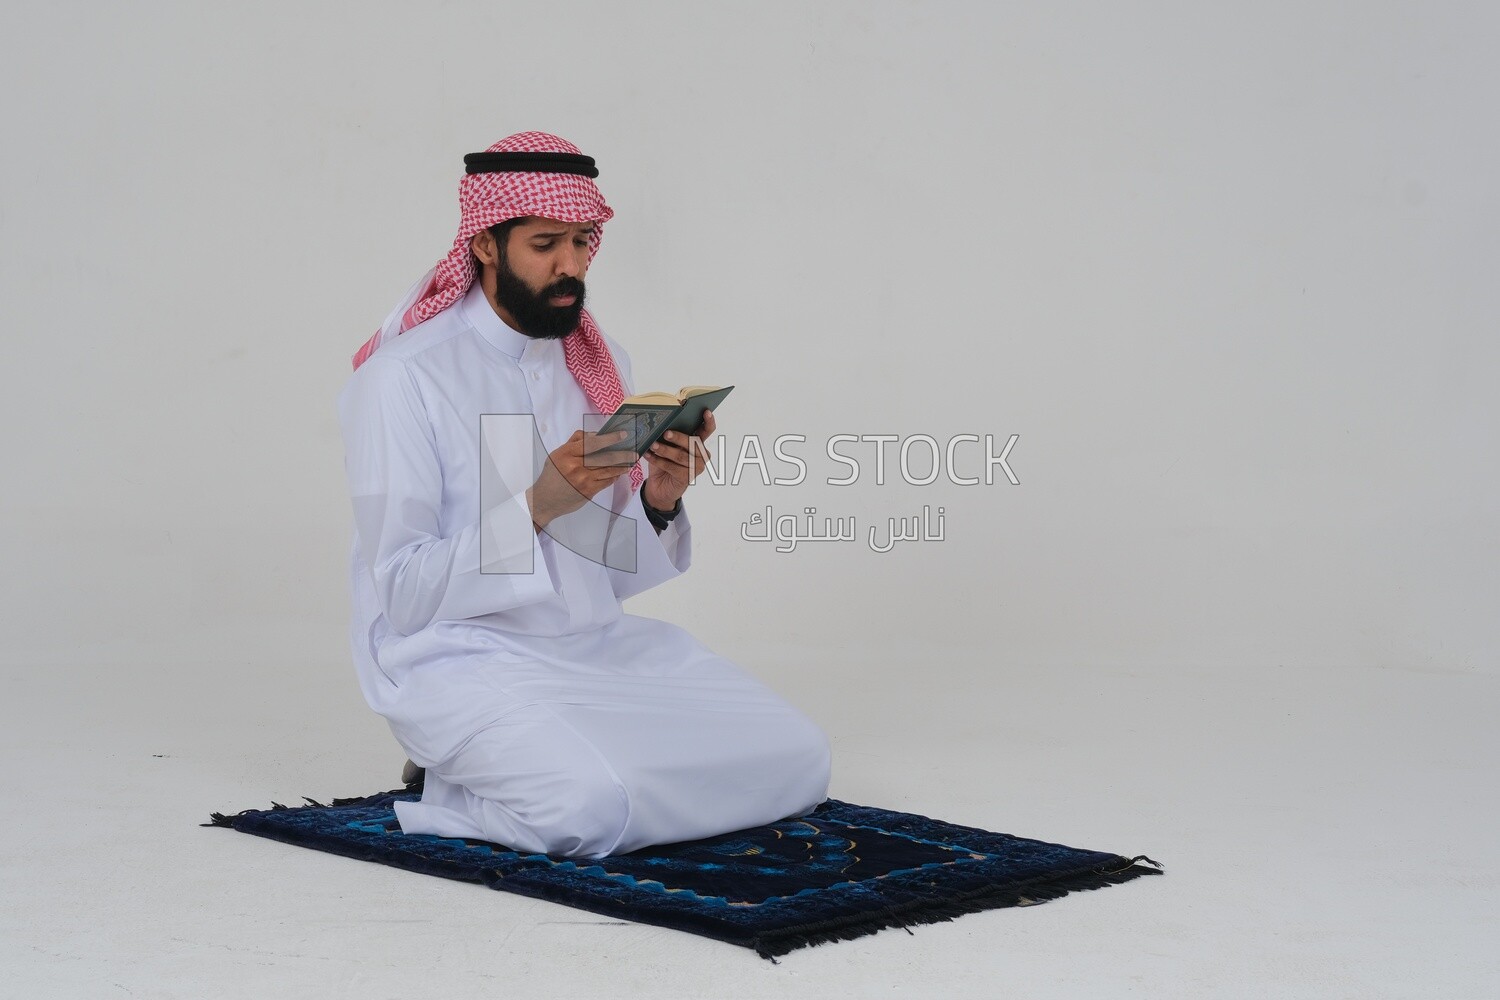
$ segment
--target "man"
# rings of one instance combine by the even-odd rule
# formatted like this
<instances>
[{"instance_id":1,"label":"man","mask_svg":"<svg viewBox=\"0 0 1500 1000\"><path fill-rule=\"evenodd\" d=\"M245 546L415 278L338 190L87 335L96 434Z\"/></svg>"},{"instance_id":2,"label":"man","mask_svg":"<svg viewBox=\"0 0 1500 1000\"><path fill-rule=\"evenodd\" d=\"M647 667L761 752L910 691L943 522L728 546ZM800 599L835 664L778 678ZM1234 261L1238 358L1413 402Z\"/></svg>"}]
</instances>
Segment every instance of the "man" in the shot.
<instances>
[{"instance_id":1,"label":"man","mask_svg":"<svg viewBox=\"0 0 1500 1000\"><path fill-rule=\"evenodd\" d=\"M707 413L692 450L685 435L673 434L641 462L584 432L584 414L611 413L633 388L628 354L584 310L585 276L612 213L593 182L593 160L559 137L527 131L470 156L460 185L461 225L451 253L417 284L361 352L338 404L355 518L352 643L362 692L426 776L422 800L395 806L403 831L489 840L519 851L592 858L752 827L809 811L826 798L831 754L823 731L757 680L673 624L622 613L621 600L681 574L690 565L691 527L683 495L703 462L701 444L715 428ZM481 431L489 415L520 415L541 442L535 466L518 457L514 434L499 448ZM491 455L511 468L511 488L485 493L486 462Z\"/></svg>"}]
</instances>

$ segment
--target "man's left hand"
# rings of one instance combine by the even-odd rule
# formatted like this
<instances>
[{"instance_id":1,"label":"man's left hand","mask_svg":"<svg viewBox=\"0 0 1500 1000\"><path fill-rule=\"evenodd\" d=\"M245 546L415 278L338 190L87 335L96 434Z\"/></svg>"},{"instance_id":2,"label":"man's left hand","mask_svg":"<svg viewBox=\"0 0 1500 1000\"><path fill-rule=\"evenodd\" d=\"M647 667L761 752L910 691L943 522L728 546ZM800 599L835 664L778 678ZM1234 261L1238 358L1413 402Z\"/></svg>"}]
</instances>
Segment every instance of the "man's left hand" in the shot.
<instances>
[{"instance_id":1,"label":"man's left hand","mask_svg":"<svg viewBox=\"0 0 1500 1000\"><path fill-rule=\"evenodd\" d=\"M704 443L715 430L716 425L712 411L705 411L699 428L693 436L674 431L668 431L648 449L650 473L642 488L643 499L653 508L663 511L671 511L696 476L704 470L710 455Z\"/></svg>"}]
</instances>

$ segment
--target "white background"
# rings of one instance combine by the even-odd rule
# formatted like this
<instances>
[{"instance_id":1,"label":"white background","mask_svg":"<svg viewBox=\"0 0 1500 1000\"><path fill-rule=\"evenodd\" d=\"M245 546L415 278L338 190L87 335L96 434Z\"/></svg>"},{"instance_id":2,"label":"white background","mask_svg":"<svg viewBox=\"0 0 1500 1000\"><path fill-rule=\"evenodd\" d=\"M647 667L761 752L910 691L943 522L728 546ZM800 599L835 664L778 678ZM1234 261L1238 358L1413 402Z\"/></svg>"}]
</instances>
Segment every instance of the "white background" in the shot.
<instances>
[{"instance_id":1,"label":"white background","mask_svg":"<svg viewBox=\"0 0 1500 1000\"><path fill-rule=\"evenodd\" d=\"M138 914L68 896L39 857L102 822L137 830L141 861L198 844L206 893L234 892L224 856L263 851L260 880L346 878L345 899L384 877L399 892L480 894L190 826L210 810L374 791L393 783L400 752L358 697L346 642L349 509L333 402L356 349L453 238L462 155L524 128L561 133L600 161L600 186L616 213L588 279L593 314L631 353L639 389L735 383L719 417L731 459L744 435L805 434L806 484L693 487L694 569L628 608L678 622L806 707L835 737L835 796L1127 853L1202 854L1200 921L1224 902L1207 869L1266 850L1264 877L1300 856L1314 885L1336 864L1391 874L1437 829L1451 836L1453 870L1410 872L1444 932L1311 922L1308 962L1267 961L1297 995L1419 995L1432 974L1393 958L1418 933L1448 942L1449 996L1477 996L1496 971L1463 948L1494 936L1492 837L1497 659L1497 238L1496 11L1485 4L945 4L453 4L67 4L7 9L0 24L0 291L8 335L0 419L4 448L6 734L22 816L6 877L22 877L46 938L3 946L41 996L60 964L33 965L67 935L135 925ZM1010 435L1019 486L876 485L871 445L858 485L829 487L831 434ZM919 511L944 506L947 538L874 553L862 540L781 551L739 537L755 511L857 517L862 527ZM1062 950L1059 966L1096 969L1091 991L1235 995L1254 968L1195 968L1182 954L1134 977ZM202 995L217 944L181 937L172 976L106 949L70 988L117 974L140 995ZM1249 781L1283 826L1339 789L1353 796L1316 864L1306 842L1217 844L1269 814L1243 808ZM1166 878L1080 899L1064 917L1116 905L1150 954L1167 922L1189 920ZM936 959L900 932L806 954L836 983L859 948L877 948L906 973ZM987 954L1041 917L1019 910L932 928ZM1391 816L1358 809L1405 800L1410 842L1352 864L1346 851ZM646 965L727 948L654 930ZM473 911L534 924L561 908L483 897ZM1082 930L1063 919L1056 940L1107 953L1114 923ZM296 984L338 974L260 945ZM222 940L266 933L248 901ZM152 880L161 914L192 892ZM785 988L749 961L744 990ZM1207 811L1226 823L1194 840L1189 819ZM1288 917L1271 892L1257 912L1271 925ZM1244 792L1220 803L1174 785ZM1350 776L1377 759L1379 776L1351 791ZM460 978L482 966L449 954Z\"/></svg>"}]
</instances>

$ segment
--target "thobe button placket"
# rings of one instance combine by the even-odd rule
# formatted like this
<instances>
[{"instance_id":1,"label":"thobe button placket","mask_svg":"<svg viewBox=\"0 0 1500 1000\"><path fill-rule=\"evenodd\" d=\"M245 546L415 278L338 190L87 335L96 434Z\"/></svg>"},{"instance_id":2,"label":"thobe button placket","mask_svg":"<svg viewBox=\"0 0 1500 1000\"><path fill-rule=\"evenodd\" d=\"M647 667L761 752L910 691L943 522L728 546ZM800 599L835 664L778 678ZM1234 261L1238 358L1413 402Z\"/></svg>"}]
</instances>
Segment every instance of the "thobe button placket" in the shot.
<instances>
[{"instance_id":1,"label":"thobe button placket","mask_svg":"<svg viewBox=\"0 0 1500 1000\"><path fill-rule=\"evenodd\" d=\"M531 381L538 382L542 380L542 371L533 368L530 372ZM537 426L540 433L545 434L549 428L545 421L539 421Z\"/></svg>"}]
</instances>

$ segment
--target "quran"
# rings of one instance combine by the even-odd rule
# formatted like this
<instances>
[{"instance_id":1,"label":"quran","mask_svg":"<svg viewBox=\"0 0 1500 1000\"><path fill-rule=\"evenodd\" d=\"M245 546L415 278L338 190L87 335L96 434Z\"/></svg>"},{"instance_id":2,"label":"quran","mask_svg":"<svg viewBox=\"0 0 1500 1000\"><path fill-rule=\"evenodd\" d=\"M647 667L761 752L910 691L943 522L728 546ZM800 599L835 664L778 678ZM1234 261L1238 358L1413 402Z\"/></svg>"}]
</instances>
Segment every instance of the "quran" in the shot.
<instances>
[{"instance_id":1,"label":"quran","mask_svg":"<svg viewBox=\"0 0 1500 1000\"><path fill-rule=\"evenodd\" d=\"M644 454L650 446L669 430L690 434L696 433L702 421L704 410L714 410L735 386L726 387L708 386L686 386L673 393L663 391L638 394L627 397L595 434L603 435L625 430L631 431L632 435L610 449L632 450L638 455Z\"/></svg>"}]
</instances>

